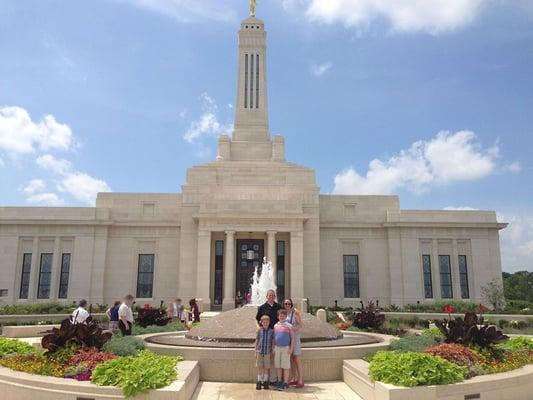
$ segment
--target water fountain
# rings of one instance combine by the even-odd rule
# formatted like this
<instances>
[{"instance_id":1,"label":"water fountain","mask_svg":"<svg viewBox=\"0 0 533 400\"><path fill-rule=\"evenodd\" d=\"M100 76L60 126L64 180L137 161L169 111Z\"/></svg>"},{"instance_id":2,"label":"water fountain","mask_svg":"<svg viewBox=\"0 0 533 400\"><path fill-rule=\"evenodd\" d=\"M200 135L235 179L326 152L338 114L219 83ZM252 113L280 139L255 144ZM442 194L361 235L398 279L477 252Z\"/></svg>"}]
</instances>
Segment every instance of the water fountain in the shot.
<instances>
[{"instance_id":1,"label":"water fountain","mask_svg":"<svg viewBox=\"0 0 533 400\"><path fill-rule=\"evenodd\" d=\"M252 295L251 298L251 304L259 306L264 303L268 290L272 290L276 291L277 288L275 282L274 270L271 261L267 261L267 257L263 257L263 261L260 272L257 265L255 268L250 290Z\"/></svg>"},{"instance_id":2,"label":"water fountain","mask_svg":"<svg viewBox=\"0 0 533 400\"><path fill-rule=\"evenodd\" d=\"M271 289L276 290L272 263L264 258L260 272L256 266L252 280L251 287L252 299L249 305L222 313L206 321L202 321L200 325L186 332L146 335L145 340L149 349L164 354L181 354L186 359L200 361L200 380L244 382L254 380L254 344L257 332L256 315L258 305L265 303L267 291ZM302 357L305 376L309 381L336 380L342 379L342 364L344 359L359 358L372 351L388 346L388 341L379 336L352 332L340 332L333 325L323 322L311 314L302 313L303 328L301 332L303 353Z\"/></svg>"}]
</instances>

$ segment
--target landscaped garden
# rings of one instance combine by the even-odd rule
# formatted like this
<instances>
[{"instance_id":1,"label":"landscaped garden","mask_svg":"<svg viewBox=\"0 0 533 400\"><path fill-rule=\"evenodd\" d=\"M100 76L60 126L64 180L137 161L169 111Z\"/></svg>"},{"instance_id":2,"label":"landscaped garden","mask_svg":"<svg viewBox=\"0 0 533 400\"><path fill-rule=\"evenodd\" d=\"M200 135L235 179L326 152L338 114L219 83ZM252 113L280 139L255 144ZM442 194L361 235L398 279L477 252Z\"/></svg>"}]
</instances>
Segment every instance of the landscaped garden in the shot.
<instances>
[{"instance_id":1,"label":"landscaped garden","mask_svg":"<svg viewBox=\"0 0 533 400\"><path fill-rule=\"evenodd\" d=\"M176 365L183 358L159 355L145 349L144 341L139 337L115 335L103 330L96 321L89 320L87 324L73 324L66 318L59 328L54 328L43 337L41 343L42 351L22 341L0 337L0 365L15 370L33 374L86 381L102 386L115 386L121 388L126 397L134 396L138 393L167 386L177 379ZM134 331L134 335L182 330L184 325L176 323L169 323L169 319L160 317L164 314L161 309L146 308L144 312L140 313Z\"/></svg>"},{"instance_id":2,"label":"landscaped garden","mask_svg":"<svg viewBox=\"0 0 533 400\"><path fill-rule=\"evenodd\" d=\"M368 332L392 334L400 337L392 342L387 351L379 351L364 358L369 362L369 375L371 379L399 386L413 386L438 385L456 383L476 376L511 371L533 363L533 340L525 337L516 337L510 338L495 326L487 322L482 316L470 311L466 312L464 316L452 318L451 314L455 311L452 305L445 306L443 311L448 314L448 318L434 321L434 326L419 332L392 325L374 304L371 302L344 321L335 320L337 326L351 330ZM478 304L478 310L484 312L486 308Z\"/></svg>"}]
</instances>

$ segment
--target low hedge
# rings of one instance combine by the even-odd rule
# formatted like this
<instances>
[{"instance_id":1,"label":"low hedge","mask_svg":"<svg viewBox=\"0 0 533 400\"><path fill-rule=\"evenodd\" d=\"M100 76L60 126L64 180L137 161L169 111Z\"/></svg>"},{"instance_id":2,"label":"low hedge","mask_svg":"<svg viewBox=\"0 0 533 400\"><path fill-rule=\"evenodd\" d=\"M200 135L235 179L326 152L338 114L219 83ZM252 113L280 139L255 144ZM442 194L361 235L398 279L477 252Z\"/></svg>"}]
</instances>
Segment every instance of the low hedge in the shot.
<instances>
[{"instance_id":1,"label":"low hedge","mask_svg":"<svg viewBox=\"0 0 533 400\"><path fill-rule=\"evenodd\" d=\"M103 351L120 356L133 356L137 355L140 351L144 349L145 347L144 341L142 339L132 336L113 336L111 340L104 344Z\"/></svg>"},{"instance_id":2,"label":"low hedge","mask_svg":"<svg viewBox=\"0 0 533 400\"><path fill-rule=\"evenodd\" d=\"M391 341L390 346L390 350L394 351L403 352L421 352L437 344L436 340L433 336L427 335L407 335L399 339Z\"/></svg>"}]
</instances>

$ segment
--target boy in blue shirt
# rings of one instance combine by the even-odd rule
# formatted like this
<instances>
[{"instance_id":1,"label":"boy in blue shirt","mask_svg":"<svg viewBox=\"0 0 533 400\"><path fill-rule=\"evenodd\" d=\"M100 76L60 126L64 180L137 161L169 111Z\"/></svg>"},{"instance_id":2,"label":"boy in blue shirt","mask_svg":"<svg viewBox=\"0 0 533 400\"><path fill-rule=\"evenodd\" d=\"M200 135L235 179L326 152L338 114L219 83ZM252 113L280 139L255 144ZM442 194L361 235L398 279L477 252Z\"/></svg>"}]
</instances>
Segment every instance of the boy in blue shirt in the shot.
<instances>
[{"instance_id":1,"label":"boy in blue shirt","mask_svg":"<svg viewBox=\"0 0 533 400\"><path fill-rule=\"evenodd\" d=\"M273 353L273 329L269 328L270 318L268 315L263 315L260 319L260 327L257 333L256 342L255 341L256 357L257 377L256 390L261 390L262 386L265 389L269 389L269 372L271 361L271 357Z\"/></svg>"}]
</instances>

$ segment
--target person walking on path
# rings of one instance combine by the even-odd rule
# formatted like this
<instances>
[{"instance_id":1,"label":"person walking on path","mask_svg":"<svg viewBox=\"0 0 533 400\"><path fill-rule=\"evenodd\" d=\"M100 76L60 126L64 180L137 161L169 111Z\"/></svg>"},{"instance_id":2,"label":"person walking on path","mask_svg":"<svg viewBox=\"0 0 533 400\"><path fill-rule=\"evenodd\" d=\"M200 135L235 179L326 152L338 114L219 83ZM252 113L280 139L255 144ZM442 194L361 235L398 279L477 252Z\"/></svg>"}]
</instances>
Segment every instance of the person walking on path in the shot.
<instances>
[{"instance_id":1,"label":"person walking on path","mask_svg":"<svg viewBox=\"0 0 533 400\"><path fill-rule=\"evenodd\" d=\"M190 315L192 319L191 320L192 323L199 322L200 322L200 316L199 309L197 304L196 299L191 299L189 303L191 310Z\"/></svg>"},{"instance_id":2,"label":"person walking on path","mask_svg":"<svg viewBox=\"0 0 533 400\"><path fill-rule=\"evenodd\" d=\"M119 317L119 327L123 336L130 336L132 333L132 329L134 321L132 308L134 297L131 295L126 295L123 302L120 306L118 311Z\"/></svg>"},{"instance_id":3,"label":"person walking on path","mask_svg":"<svg viewBox=\"0 0 533 400\"><path fill-rule=\"evenodd\" d=\"M75 324L86 324L87 320L90 316L90 314L87 310L87 302L84 298L77 304L79 305L77 309L73 311L71 318L72 323Z\"/></svg>"},{"instance_id":4,"label":"person walking on path","mask_svg":"<svg viewBox=\"0 0 533 400\"><path fill-rule=\"evenodd\" d=\"M115 301L113 306L111 307L106 311L106 315L108 316L109 320L109 331L110 329L114 335L118 330L119 328L119 313L120 301Z\"/></svg>"},{"instance_id":5,"label":"person walking on path","mask_svg":"<svg viewBox=\"0 0 533 400\"><path fill-rule=\"evenodd\" d=\"M177 322L183 322L185 321L184 308L181 298L177 298L175 301L174 305L174 309L175 317Z\"/></svg>"},{"instance_id":6,"label":"person walking on path","mask_svg":"<svg viewBox=\"0 0 533 400\"><path fill-rule=\"evenodd\" d=\"M291 369L293 380L288 384L297 388L304 388L303 377L303 371L301 359L302 352L301 339L301 332L303 325L300 311L295 308L292 299L285 299L283 302L283 307L287 312L287 321L293 326L294 336L294 348L291 357Z\"/></svg>"}]
</instances>

